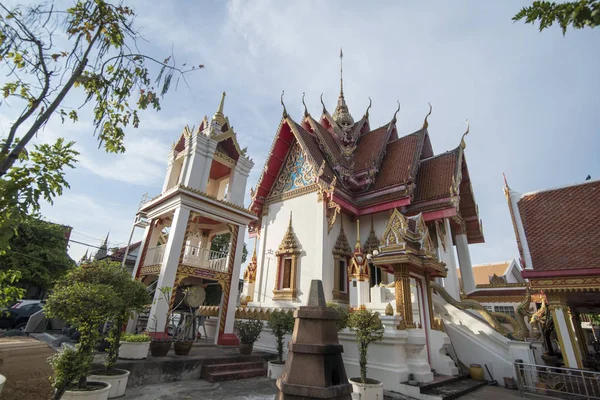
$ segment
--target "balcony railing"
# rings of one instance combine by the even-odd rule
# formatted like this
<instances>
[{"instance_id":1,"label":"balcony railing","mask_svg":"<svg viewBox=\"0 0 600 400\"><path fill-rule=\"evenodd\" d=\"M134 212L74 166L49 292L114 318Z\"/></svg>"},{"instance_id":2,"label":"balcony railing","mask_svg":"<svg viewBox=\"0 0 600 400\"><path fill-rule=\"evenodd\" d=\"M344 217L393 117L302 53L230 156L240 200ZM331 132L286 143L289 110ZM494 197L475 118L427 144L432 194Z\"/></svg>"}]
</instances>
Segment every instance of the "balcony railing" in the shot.
<instances>
[{"instance_id":1,"label":"balcony railing","mask_svg":"<svg viewBox=\"0 0 600 400\"><path fill-rule=\"evenodd\" d=\"M562 368L522 363L516 361L515 368L519 389L523 393L535 394L547 396L547 398L568 399L600 399L600 373L592 371L568 368Z\"/></svg>"},{"instance_id":2,"label":"balcony railing","mask_svg":"<svg viewBox=\"0 0 600 400\"><path fill-rule=\"evenodd\" d=\"M156 246L157 247L148 248L144 262L144 266L161 264L163 260L166 245Z\"/></svg>"},{"instance_id":3,"label":"balcony railing","mask_svg":"<svg viewBox=\"0 0 600 400\"><path fill-rule=\"evenodd\" d=\"M192 266L205 268L222 272L227 272L227 253L215 251L211 251L210 249L205 249L194 246L187 245L185 248L183 258L183 264Z\"/></svg>"}]
</instances>

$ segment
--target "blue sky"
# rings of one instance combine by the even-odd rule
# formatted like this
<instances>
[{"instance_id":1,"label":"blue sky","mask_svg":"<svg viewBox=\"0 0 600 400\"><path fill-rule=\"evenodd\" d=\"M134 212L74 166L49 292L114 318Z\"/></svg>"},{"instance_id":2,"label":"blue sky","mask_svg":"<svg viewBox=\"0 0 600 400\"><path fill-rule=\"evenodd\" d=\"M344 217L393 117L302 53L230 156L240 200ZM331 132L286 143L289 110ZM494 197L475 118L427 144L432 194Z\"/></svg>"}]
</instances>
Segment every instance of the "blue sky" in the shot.
<instances>
[{"instance_id":1,"label":"blue sky","mask_svg":"<svg viewBox=\"0 0 600 400\"><path fill-rule=\"evenodd\" d=\"M465 129L465 118L470 118L471 132L467 139L466 157L487 243L470 246L473 263L486 263L517 257L515 239L502 187L502 172L506 173L512 189L523 192L584 181L585 176L600 177L600 112L600 78L600 30L569 31L564 38L556 26L540 34L535 26L511 22L511 17L527 2L435 1L262 1L190 1L170 2L148 1L128 2L138 14L137 24L146 41L140 42L141 51L162 59L173 51L178 63L205 64L205 69L188 75L189 88L181 85L165 97L161 113L145 112L139 130L128 129L125 155L104 154L93 137L89 112L80 114L82 122L75 125L54 120L38 136L38 141L52 141L61 135L76 141L81 154L77 169L67 173L71 188L51 206L44 206L43 213L50 220L73 226L75 240L98 245L110 229L110 245L125 244L142 194L158 195L164 178L167 153L185 125L198 125L204 115L214 114L222 91L228 92L224 110L238 134L238 140L255 162L247 187L255 185L282 114L279 97L283 89L288 112L298 121L302 115L302 91L312 115L320 115L320 93L332 112L339 92L339 47L344 47L344 76L346 101L355 118L362 115L372 97L371 126L379 126L391 120L398 99L403 104L398 119L399 134L409 134L420 128L430 101L434 109L429 121L429 131L436 154L456 147ZM0 134L6 134L16 110L0 108ZM87 247L72 243L69 254L78 260Z\"/></svg>"}]
</instances>

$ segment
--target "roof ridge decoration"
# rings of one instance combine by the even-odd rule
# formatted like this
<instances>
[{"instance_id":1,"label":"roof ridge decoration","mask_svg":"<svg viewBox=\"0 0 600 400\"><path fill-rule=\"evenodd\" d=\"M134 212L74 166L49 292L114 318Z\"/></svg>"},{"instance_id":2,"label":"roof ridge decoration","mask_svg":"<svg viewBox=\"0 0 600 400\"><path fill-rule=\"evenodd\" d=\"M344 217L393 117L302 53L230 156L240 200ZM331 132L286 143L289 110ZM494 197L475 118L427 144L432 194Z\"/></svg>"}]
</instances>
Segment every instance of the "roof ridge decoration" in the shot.
<instances>
[{"instance_id":1,"label":"roof ridge decoration","mask_svg":"<svg viewBox=\"0 0 600 400\"><path fill-rule=\"evenodd\" d=\"M466 119L467 129L461 138L460 147L464 150L466 147L465 138L469 132L470 130L470 124L468 119Z\"/></svg>"},{"instance_id":2,"label":"roof ridge decoration","mask_svg":"<svg viewBox=\"0 0 600 400\"><path fill-rule=\"evenodd\" d=\"M305 92L303 92L302 97L302 103L304 107L304 117L308 117L309 115L305 101Z\"/></svg>"},{"instance_id":3,"label":"roof ridge decoration","mask_svg":"<svg viewBox=\"0 0 600 400\"><path fill-rule=\"evenodd\" d=\"M428 117L431 115L432 111L432 106L430 102L428 103L429 107L429 111L424 120L424 122L422 128L423 129L427 129L429 125L428 122Z\"/></svg>"},{"instance_id":4,"label":"roof ridge decoration","mask_svg":"<svg viewBox=\"0 0 600 400\"><path fill-rule=\"evenodd\" d=\"M368 119L369 117L369 111L372 105L372 101L370 96L368 97L369 99L369 105L366 110L364 116L364 118Z\"/></svg>"},{"instance_id":5,"label":"roof ridge decoration","mask_svg":"<svg viewBox=\"0 0 600 400\"><path fill-rule=\"evenodd\" d=\"M398 107L393 116L393 118L390 124L395 124L397 121L397 115L400 110L401 106L399 101L397 101Z\"/></svg>"},{"instance_id":6,"label":"roof ridge decoration","mask_svg":"<svg viewBox=\"0 0 600 400\"><path fill-rule=\"evenodd\" d=\"M280 99L281 103L283 107L283 117L286 118L288 117L288 115L285 104L284 105L283 99L285 91L283 89L282 92Z\"/></svg>"},{"instance_id":7,"label":"roof ridge decoration","mask_svg":"<svg viewBox=\"0 0 600 400\"><path fill-rule=\"evenodd\" d=\"M288 227L284 236L280 244L278 249L275 254L277 256L281 255L298 254L301 252L300 245L297 239L293 229L292 220L292 213L290 210L290 215Z\"/></svg>"},{"instance_id":8,"label":"roof ridge decoration","mask_svg":"<svg viewBox=\"0 0 600 400\"><path fill-rule=\"evenodd\" d=\"M352 251L345 233L343 223L343 218L340 218L340 231L336 240L332 253L335 255L346 256L348 257L352 255Z\"/></svg>"}]
</instances>

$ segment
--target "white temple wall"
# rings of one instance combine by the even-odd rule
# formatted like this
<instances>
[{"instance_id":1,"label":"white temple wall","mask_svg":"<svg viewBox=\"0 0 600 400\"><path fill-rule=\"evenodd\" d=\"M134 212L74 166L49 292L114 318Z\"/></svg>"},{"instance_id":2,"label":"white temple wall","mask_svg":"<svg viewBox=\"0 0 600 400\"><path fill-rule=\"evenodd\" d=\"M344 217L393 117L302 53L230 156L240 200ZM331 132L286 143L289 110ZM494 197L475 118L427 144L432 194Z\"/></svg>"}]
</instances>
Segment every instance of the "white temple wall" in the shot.
<instances>
[{"instance_id":1,"label":"white temple wall","mask_svg":"<svg viewBox=\"0 0 600 400\"><path fill-rule=\"evenodd\" d=\"M323 236L319 234L319 229L326 229L323 219L324 211L323 203L317 201L317 192L268 205L268 214L262 217L261 236L258 258L257 282L256 286L259 297L255 296L255 300L248 306L277 307L296 307L306 303L311 280L316 279L323 280ZM296 277L296 282L298 290L298 302L272 301L277 275L277 258L275 254L285 234L289 224L290 212L292 212L292 226L302 252L298 258Z\"/></svg>"}]
</instances>

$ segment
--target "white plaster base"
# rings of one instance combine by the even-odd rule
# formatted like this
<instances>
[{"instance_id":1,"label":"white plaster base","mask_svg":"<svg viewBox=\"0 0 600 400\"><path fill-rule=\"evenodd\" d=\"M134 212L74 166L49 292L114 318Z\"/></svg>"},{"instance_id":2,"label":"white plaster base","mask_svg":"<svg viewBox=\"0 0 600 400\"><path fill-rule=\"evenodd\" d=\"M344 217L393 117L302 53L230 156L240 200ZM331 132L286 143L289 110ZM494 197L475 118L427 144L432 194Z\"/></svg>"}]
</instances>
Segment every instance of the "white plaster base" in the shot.
<instances>
[{"instance_id":1,"label":"white plaster base","mask_svg":"<svg viewBox=\"0 0 600 400\"><path fill-rule=\"evenodd\" d=\"M430 355L431 367L438 373L443 375L454 376L459 374L459 370L456 365L453 359L447 355L446 348L452 345L447 333L438 331L432 329L429 332L429 337Z\"/></svg>"}]
</instances>

